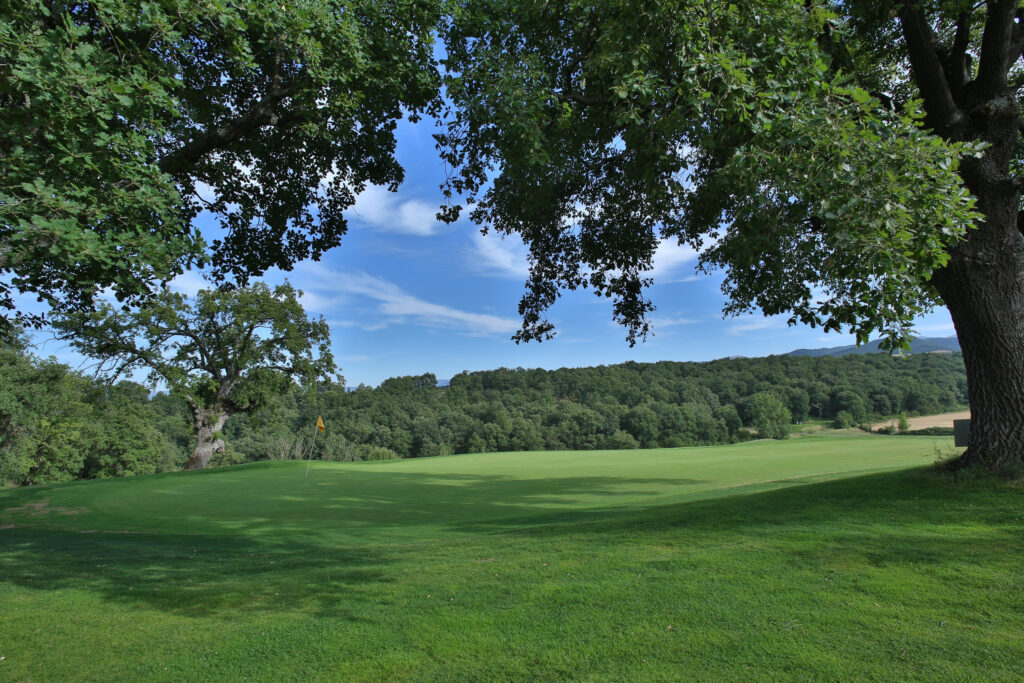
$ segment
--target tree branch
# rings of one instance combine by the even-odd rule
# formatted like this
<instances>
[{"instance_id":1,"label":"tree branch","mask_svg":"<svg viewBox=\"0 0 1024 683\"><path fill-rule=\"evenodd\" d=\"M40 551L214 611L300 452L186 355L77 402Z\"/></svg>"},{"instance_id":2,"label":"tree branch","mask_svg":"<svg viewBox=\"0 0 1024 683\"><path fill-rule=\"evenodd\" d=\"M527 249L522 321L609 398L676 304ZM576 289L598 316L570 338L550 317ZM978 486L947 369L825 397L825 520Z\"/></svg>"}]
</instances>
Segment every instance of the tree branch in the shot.
<instances>
[{"instance_id":1,"label":"tree branch","mask_svg":"<svg viewBox=\"0 0 1024 683\"><path fill-rule=\"evenodd\" d=\"M292 119L280 115L275 111L278 103L300 91L301 85L296 82L287 87L270 92L251 110L242 116L212 128L162 159L158 163L160 170L173 176L178 174L210 152L233 142L264 126L276 126Z\"/></svg>"},{"instance_id":2,"label":"tree branch","mask_svg":"<svg viewBox=\"0 0 1024 683\"><path fill-rule=\"evenodd\" d=\"M1024 54L1024 9L1018 9L1015 15L1015 21L1012 32L1009 55L1009 64L1011 65Z\"/></svg>"},{"instance_id":3,"label":"tree branch","mask_svg":"<svg viewBox=\"0 0 1024 683\"><path fill-rule=\"evenodd\" d=\"M962 93L964 85L970 80L967 51L970 45L971 13L965 11L958 14L955 36L949 57L947 73L951 91L955 99Z\"/></svg>"},{"instance_id":4,"label":"tree branch","mask_svg":"<svg viewBox=\"0 0 1024 683\"><path fill-rule=\"evenodd\" d=\"M561 99L568 100L584 106L610 106L613 102L611 98L601 98L588 96L577 93L565 87L561 92L555 94Z\"/></svg>"},{"instance_id":5,"label":"tree branch","mask_svg":"<svg viewBox=\"0 0 1024 683\"><path fill-rule=\"evenodd\" d=\"M1011 63L1011 41L1015 26L1014 17L1017 11L1018 0L993 0L988 3L988 11L982 41L977 82L985 91L992 93L1005 89L1008 70Z\"/></svg>"},{"instance_id":6,"label":"tree branch","mask_svg":"<svg viewBox=\"0 0 1024 683\"><path fill-rule=\"evenodd\" d=\"M899 13L899 17L905 41L906 41L914 79L924 99L928 124L936 131L947 132L962 120L963 115L956 105L935 46L934 35L918 4L907 3Z\"/></svg>"}]
</instances>

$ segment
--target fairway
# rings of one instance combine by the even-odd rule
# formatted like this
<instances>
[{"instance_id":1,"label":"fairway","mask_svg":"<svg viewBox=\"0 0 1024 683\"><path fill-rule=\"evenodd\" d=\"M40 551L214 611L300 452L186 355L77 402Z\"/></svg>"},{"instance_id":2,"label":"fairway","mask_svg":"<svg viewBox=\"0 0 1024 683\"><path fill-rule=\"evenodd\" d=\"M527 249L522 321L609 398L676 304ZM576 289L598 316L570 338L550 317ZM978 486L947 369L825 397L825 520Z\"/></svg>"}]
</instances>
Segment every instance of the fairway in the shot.
<instances>
[{"instance_id":1,"label":"fairway","mask_svg":"<svg viewBox=\"0 0 1024 683\"><path fill-rule=\"evenodd\" d=\"M305 463L287 462L262 463L208 471L78 483L7 492L0 509L7 524L75 530L217 535L232 534L283 541L288 538L358 545L437 539L455 534L547 523L563 523L640 508L786 486L854 474L924 465L932 461L939 445L948 446L950 439L815 437L782 442L762 441L722 447L605 451L579 451L477 454L373 463L313 463L307 479Z\"/></svg>"},{"instance_id":2,"label":"fairway","mask_svg":"<svg viewBox=\"0 0 1024 683\"><path fill-rule=\"evenodd\" d=\"M649 679L781 677L1012 678L1021 673L1023 523L1020 488L988 482L956 482L920 470L951 444L946 438L833 435L709 448L484 454L374 463L316 463L276 462L205 471L0 491L0 679L7 680L394 680Z\"/></svg>"}]
</instances>

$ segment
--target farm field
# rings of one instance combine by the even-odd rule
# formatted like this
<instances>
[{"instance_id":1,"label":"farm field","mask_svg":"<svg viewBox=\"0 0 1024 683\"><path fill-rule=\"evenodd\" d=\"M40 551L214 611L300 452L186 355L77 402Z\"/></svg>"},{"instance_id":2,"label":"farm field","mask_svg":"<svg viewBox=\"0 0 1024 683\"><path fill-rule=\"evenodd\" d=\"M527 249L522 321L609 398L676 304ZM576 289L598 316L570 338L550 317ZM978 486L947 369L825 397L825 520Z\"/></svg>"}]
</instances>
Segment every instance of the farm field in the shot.
<instances>
[{"instance_id":1,"label":"farm field","mask_svg":"<svg viewBox=\"0 0 1024 683\"><path fill-rule=\"evenodd\" d=\"M909 417L907 421L909 430L927 429L935 427L945 427L952 428L954 420L966 419L970 419L971 415L969 410L932 415ZM872 430L896 424L896 419L889 419L891 420L881 422L871 425Z\"/></svg>"},{"instance_id":2,"label":"farm field","mask_svg":"<svg viewBox=\"0 0 1024 683\"><path fill-rule=\"evenodd\" d=\"M796 440L689 449L481 454L375 463L314 463L306 480L304 462L274 462L205 471L2 490L0 498L0 680L645 680L785 678L1018 679L1024 672L1019 655L1024 632L1024 490L986 479L959 481L925 469L951 442L951 438L810 435Z\"/></svg>"}]
</instances>

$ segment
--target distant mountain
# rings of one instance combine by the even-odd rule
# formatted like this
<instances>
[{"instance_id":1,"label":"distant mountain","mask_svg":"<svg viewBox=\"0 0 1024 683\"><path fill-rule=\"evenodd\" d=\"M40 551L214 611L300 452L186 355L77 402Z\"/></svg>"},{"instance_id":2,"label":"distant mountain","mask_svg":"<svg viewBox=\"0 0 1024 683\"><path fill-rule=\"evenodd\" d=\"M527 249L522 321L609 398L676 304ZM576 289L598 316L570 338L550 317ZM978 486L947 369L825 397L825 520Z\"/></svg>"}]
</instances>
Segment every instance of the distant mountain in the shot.
<instances>
[{"instance_id":1,"label":"distant mountain","mask_svg":"<svg viewBox=\"0 0 1024 683\"><path fill-rule=\"evenodd\" d=\"M813 349L797 349L784 355L817 357L824 356L844 356L854 354L864 354L886 352L879 348L880 340L874 340L858 347L853 345ZM961 352L956 336L928 338L915 338L911 344L911 354L942 352Z\"/></svg>"}]
</instances>

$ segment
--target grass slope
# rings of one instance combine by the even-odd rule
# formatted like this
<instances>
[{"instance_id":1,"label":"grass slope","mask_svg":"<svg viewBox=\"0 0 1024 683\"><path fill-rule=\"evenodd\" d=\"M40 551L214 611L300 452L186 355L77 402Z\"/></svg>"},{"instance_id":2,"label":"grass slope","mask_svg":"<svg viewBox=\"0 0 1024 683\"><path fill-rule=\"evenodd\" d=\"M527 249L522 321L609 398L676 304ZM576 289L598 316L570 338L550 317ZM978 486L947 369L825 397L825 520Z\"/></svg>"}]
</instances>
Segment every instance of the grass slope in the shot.
<instances>
[{"instance_id":1,"label":"grass slope","mask_svg":"<svg viewBox=\"0 0 1024 683\"><path fill-rule=\"evenodd\" d=\"M301 463L274 463L210 471L2 491L0 500L0 680L110 680L594 679L653 680L748 678L1018 679L1022 672L1019 655L1024 636L1024 514L1020 488L986 481L956 482L916 469L949 440L911 437L806 437L791 441L702 449L476 455L359 465L314 463L308 482Z\"/></svg>"}]
</instances>

